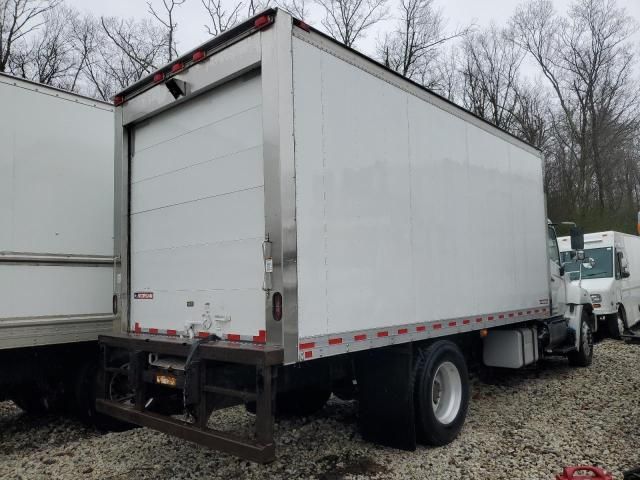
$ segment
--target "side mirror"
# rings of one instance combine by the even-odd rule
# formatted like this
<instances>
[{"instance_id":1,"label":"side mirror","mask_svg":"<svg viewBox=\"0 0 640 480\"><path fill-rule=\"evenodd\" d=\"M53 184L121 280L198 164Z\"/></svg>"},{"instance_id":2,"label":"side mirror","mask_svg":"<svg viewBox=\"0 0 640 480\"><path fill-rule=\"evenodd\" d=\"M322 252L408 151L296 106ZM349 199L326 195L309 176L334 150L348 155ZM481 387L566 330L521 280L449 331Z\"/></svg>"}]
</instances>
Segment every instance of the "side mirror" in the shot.
<instances>
[{"instance_id":1,"label":"side mirror","mask_svg":"<svg viewBox=\"0 0 640 480\"><path fill-rule=\"evenodd\" d=\"M584 250L584 233L582 229L576 226L570 227L571 249L577 251Z\"/></svg>"}]
</instances>

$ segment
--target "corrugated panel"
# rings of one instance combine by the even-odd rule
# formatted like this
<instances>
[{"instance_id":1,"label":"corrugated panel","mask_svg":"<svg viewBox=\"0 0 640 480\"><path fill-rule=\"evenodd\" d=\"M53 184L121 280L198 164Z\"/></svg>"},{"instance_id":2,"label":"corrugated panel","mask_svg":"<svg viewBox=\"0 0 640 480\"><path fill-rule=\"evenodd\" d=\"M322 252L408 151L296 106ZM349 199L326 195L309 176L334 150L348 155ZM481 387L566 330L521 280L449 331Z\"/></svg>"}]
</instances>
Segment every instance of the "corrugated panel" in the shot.
<instances>
[{"instance_id":1,"label":"corrugated panel","mask_svg":"<svg viewBox=\"0 0 640 480\"><path fill-rule=\"evenodd\" d=\"M397 325L414 324L531 307L548 299L548 285L541 161L537 156L426 101L301 40L294 38L294 84L298 250L299 333L301 338L345 332L367 331Z\"/></svg>"},{"instance_id":2,"label":"corrugated panel","mask_svg":"<svg viewBox=\"0 0 640 480\"><path fill-rule=\"evenodd\" d=\"M195 331L204 330L221 335L256 336L264 327L265 295L262 289L264 274L262 247L265 233L264 218L264 180L262 154L262 120L260 76L239 79L156 116L138 126L135 130L131 174L131 324L143 330L183 332L186 322L211 319L211 328L196 326Z\"/></svg>"}]
</instances>

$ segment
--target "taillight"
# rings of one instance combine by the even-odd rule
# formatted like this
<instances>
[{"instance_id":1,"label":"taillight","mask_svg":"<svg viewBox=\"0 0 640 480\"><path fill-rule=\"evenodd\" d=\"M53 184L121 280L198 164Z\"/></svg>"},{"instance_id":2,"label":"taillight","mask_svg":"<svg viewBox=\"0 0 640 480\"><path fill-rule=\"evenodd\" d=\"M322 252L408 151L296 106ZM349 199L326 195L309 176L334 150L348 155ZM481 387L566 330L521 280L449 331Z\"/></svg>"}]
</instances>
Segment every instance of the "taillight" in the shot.
<instances>
[{"instance_id":1,"label":"taillight","mask_svg":"<svg viewBox=\"0 0 640 480\"><path fill-rule=\"evenodd\" d=\"M279 321L282 319L282 315L283 311L282 306L282 296L279 292L273 293L272 302L272 312L274 320Z\"/></svg>"},{"instance_id":2,"label":"taillight","mask_svg":"<svg viewBox=\"0 0 640 480\"><path fill-rule=\"evenodd\" d=\"M114 294L112 298L112 310L114 315L116 315L118 312L118 298L116 294Z\"/></svg>"}]
</instances>

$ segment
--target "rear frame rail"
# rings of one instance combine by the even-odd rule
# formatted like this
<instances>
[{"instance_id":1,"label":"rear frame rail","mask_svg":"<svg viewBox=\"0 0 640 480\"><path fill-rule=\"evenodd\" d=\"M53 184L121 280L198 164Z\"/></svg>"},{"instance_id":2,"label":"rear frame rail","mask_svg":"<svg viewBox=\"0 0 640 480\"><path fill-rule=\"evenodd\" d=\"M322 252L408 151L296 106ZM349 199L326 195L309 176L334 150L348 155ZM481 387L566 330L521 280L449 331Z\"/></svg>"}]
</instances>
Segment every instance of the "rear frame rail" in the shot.
<instances>
[{"instance_id":1,"label":"rear frame rail","mask_svg":"<svg viewBox=\"0 0 640 480\"><path fill-rule=\"evenodd\" d=\"M283 362L284 356L282 348L247 343L216 341L204 342L200 344L190 372L195 380L191 412L195 418L193 423L150 411L147 407L151 374L153 366L148 363L149 353L169 354L186 358L193 341L182 339L163 339L147 336L118 334L99 337L101 349L101 371L103 375L97 397L95 410L123 421L150 428L227 453L260 463L273 462L276 453L274 438L276 384L278 368ZM256 401L256 414L253 437L243 436L207 427L208 420L215 407L215 401L221 397L231 398L236 402ZM114 352L123 350L128 353L129 362L128 377L131 387L135 393L133 405L123 404L109 398L109 384L111 375L124 371L109 364ZM244 384L241 388L216 385L215 371L212 367L222 362L242 365L255 369L255 392L250 391ZM176 385L185 389L185 382Z\"/></svg>"}]
</instances>

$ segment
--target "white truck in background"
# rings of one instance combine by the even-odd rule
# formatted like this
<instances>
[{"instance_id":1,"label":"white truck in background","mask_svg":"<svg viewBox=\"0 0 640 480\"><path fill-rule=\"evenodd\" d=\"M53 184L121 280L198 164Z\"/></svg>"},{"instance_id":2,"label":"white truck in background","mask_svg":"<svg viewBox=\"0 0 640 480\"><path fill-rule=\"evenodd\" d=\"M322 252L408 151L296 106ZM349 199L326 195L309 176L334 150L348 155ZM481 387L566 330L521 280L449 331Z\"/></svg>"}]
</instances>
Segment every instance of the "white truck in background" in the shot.
<instances>
[{"instance_id":1,"label":"white truck in background","mask_svg":"<svg viewBox=\"0 0 640 480\"><path fill-rule=\"evenodd\" d=\"M577 261L575 253L571 248L571 237L559 237L559 244L563 266L569 279L588 291L594 307L594 312L599 324L604 324L613 338L620 338L622 334L640 320L640 237L615 231L606 231L586 234L584 238L584 246L585 262Z\"/></svg>"},{"instance_id":2,"label":"white truck in background","mask_svg":"<svg viewBox=\"0 0 640 480\"><path fill-rule=\"evenodd\" d=\"M547 355L566 356L572 365L588 366L592 357L592 308L587 292L564 278L555 232L545 217L542 159L538 150L279 10L267 10L184 55L116 96L115 292L118 306L118 332L100 336L102 371L97 411L262 463L275 459L274 413L310 413L322 407L332 392L343 398L358 398L360 428L365 439L400 448L415 449L417 440L436 446L451 442L463 428L469 400L468 363L500 368L522 368ZM241 436L208 426L211 411L243 402L255 415L255 436ZM574 249L582 248L580 234L574 233Z\"/></svg>"},{"instance_id":3,"label":"white truck in background","mask_svg":"<svg viewBox=\"0 0 640 480\"><path fill-rule=\"evenodd\" d=\"M0 399L12 399L21 408L30 412L64 409L88 414L93 409L92 400L98 356L97 336L112 330L114 317L112 304L113 272L113 105L4 74L0 74L0 273Z\"/></svg>"}]
</instances>

